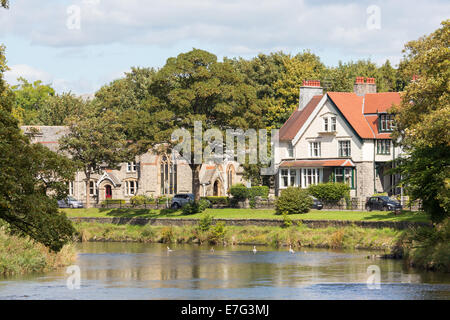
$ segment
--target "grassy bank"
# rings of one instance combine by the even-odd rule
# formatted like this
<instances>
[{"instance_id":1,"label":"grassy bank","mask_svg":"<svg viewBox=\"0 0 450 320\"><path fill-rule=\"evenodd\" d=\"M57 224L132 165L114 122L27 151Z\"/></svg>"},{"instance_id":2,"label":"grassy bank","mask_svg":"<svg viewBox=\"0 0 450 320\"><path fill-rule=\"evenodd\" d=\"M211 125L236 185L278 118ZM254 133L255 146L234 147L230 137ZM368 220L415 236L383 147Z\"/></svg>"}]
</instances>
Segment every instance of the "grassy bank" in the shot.
<instances>
[{"instance_id":1,"label":"grassy bank","mask_svg":"<svg viewBox=\"0 0 450 320\"><path fill-rule=\"evenodd\" d=\"M296 214L288 216L294 220L304 219L307 220L329 220L372 221L398 221L421 222L429 222L429 218L425 214L418 212L405 211L400 215L395 216L392 212L380 211L374 211L370 212L364 211L325 211L313 210L305 214ZM202 213L191 215L183 215L181 210L175 211L168 210L142 209L113 209L91 208L89 209L62 209L66 213L68 217L124 217L147 218L201 218ZM275 215L275 210L267 209L241 209L227 208L225 209L207 209L205 212L217 218L240 219L284 219L279 215Z\"/></svg>"},{"instance_id":2,"label":"grassy bank","mask_svg":"<svg viewBox=\"0 0 450 320\"><path fill-rule=\"evenodd\" d=\"M434 270L446 272L450 272L450 219L446 219L444 222L434 228L423 227L409 230L402 235L401 240L405 258L410 265L416 267L429 270Z\"/></svg>"},{"instance_id":3,"label":"grassy bank","mask_svg":"<svg viewBox=\"0 0 450 320\"><path fill-rule=\"evenodd\" d=\"M35 243L28 239L7 235L2 231L0 229L0 275L7 275L24 274L34 272L46 272L61 267L69 265L76 259L76 253L73 245L67 245L58 253L51 252L43 245Z\"/></svg>"},{"instance_id":4,"label":"grassy bank","mask_svg":"<svg viewBox=\"0 0 450 320\"><path fill-rule=\"evenodd\" d=\"M75 227L80 232L80 241L122 241L145 242L180 243L217 244L235 245L247 244L279 246L290 245L297 248L304 247L339 248L352 249L356 248L367 249L384 249L388 253L398 240L403 232L390 229L371 229L355 227L312 229L302 225L285 228L275 227L261 227L253 226L249 227L231 226L226 227L220 223L214 226L189 226L177 227L117 225L109 224L83 223L74 223Z\"/></svg>"}]
</instances>

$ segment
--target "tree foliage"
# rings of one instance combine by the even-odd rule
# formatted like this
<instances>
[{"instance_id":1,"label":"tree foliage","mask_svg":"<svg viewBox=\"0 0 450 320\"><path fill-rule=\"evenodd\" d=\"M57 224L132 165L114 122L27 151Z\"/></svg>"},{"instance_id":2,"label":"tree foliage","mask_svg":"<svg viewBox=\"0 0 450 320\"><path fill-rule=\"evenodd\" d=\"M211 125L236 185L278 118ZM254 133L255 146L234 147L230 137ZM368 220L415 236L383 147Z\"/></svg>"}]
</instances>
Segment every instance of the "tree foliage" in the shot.
<instances>
[{"instance_id":1,"label":"tree foliage","mask_svg":"<svg viewBox=\"0 0 450 320\"><path fill-rule=\"evenodd\" d=\"M402 175L402 183L408 191L413 199L421 199L425 211L430 214L433 221L439 222L449 215L450 193L449 189L450 173L450 31L450 20L442 21L442 27L431 34L406 44L404 52L405 56L400 67L403 74L410 77L417 75L417 79L408 85L403 93L401 105L393 109L396 114L396 127L393 136L407 153L400 161L396 171Z\"/></svg>"},{"instance_id":2,"label":"tree foliage","mask_svg":"<svg viewBox=\"0 0 450 320\"><path fill-rule=\"evenodd\" d=\"M12 115L14 104L14 94L3 79L3 74L6 69L6 65L2 47L0 47L0 219L7 222L7 227L10 232L22 236L28 236L34 240L40 242L53 250L58 251L71 239L75 231L71 223L66 217L64 213L59 212L56 200L66 194L66 182L73 180L74 168L70 160L53 152L39 144L31 144L29 138L24 135L18 126L18 122Z\"/></svg>"}]
</instances>

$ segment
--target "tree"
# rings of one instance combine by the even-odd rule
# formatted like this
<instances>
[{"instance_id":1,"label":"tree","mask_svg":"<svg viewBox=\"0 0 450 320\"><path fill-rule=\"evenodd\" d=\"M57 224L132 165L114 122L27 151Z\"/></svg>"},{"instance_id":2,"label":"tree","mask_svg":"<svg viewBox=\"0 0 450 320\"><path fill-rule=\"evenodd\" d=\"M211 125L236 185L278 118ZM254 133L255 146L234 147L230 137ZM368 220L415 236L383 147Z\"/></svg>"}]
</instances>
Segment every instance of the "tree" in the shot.
<instances>
[{"instance_id":1,"label":"tree","mask_svg":"<svg viewBox=\"0 0 450 320\"><path fill-rule=\"evenodd\" d=\"M124 135L122 125L119 123L117 115L111 111L106 111L100 115L95 115L92 111L79 118L71 118L68 122L69 133L59 140L61 150L67 153L76 163L78 168L84 172L86 179L86 207L90 208L90 199L89 186L92 173L99 173L106 168L115 168L123 161L130 160L131 156L127 151L127 142Z\"/></svg>"},{"instance_id":2,"label":"tree","mask_svg":"<svg viewBox=\"0 0 450 320\"><path fill-rule=\"evenodd\" d=\"M9 1L7 0L0 0L0 6L1 6L8 9L9 7Z\"/></svg>"},{"instance_id":3,"label":"tree","mask_svg":"<svg viewBox=\"0 0 450 320\"><path fill-rule=\"evenodd\" d=\"M50 96L44 100L44 102L38 111L37 120L41 125L52 126L59 126L67 124L67 119L74 117L81 117L83 113L87 111L88 107L87 104L90 102L86 102L70 93L64 93Z\"/></svg>"},{"instance_id":4,"label":"tree","mask_svg":"<svg viewBox=\"0 0 450 320\"><path fill-rule=\"evenodd\" d=\"M44 108L48 97L54 96L55 92L53 88L49 85L44 85L40 79L31 83L21 77L19 79L19 84L12 87L16 97L14 113L18 116L20 123L26 125L33 125L40 124L38 116L39 116L40 109Z\"/></svg>"},{"instance_id":5,"label":"tree","mask_svg":"<svg viewBox=\"0 0 450 320\"><path fill-rule=\"evenodd\" d=\"M394 108L396 128L393 135L407 154L400 160L397 170L402 176L401 182L407 189L413 199L421 199L425 211L430 214L433 221L438 222L449 216L450 208L449 204L450 194L449 188L450 174L450 51L450 20L442 21L442 27L429 35L407 43L404 50L404 58L400 66L402 73L410 78L415 77L406 87L403 93L401 105Z\"/></svg>"},{"instance_id":6,"label":"tree","mask_svg":"<svg viewBox=\"0 0 450 320\"><path fill-rule=\"evenodd\" d=\"M71 240L75 231L70 221L66 218L65 214L59 211L56 200L66 194L67 190L65 183L72 180L74 175L74 168L72 162L64 156L55 153L39 144L31 144L29 138L24 135L18 126L18 121L11 115L14 104L14 95L3 79L3 74L6 69L5 57L3 53L4 48L0 46L0 219L7 222L7 227L10 232L21 236L28 236L32 239L41 243L55 251L59 251L65 243Z\"/></svg>"},{"instance_id":7,"label":"tree","mask_svg":"<svg viewBox=\"0 0 450 320\"><path fill-rule=\"evenodd\" d=\"M263 126L261 109L256 105L256 93L253 87L244 82L244 76L235 69L230 61L218 62L216 56L203 50L194 49L189 52L180 54L175 58L168 58L166 65L154 75L150 87L149 95L137 110L129 112L127 119L127 127L128 137L138 145L141 152L146 152L149 148L157 152L164 152L172 146L171 135L175 129L183 128L187 130L194 136L194 121L202 121L203 129L216 128L223 131L229 128L241 128L245 130L250 127L259 128ZM200 189L199 172L202 165L194 161L193 151L189 160L192 173L192 189L198 201L200 195ZM156 145L164 148L157 149Z\"/></svg>"}]
</instances>

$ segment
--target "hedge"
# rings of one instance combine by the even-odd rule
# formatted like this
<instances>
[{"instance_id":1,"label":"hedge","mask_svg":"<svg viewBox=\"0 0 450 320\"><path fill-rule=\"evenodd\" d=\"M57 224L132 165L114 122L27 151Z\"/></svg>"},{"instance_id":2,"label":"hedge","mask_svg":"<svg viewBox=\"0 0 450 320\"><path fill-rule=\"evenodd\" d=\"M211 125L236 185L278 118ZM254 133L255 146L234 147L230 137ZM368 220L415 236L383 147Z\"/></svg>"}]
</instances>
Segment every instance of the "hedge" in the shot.
<instances>
[{"instance_id":1,"label":"hedge","mask_svg":"<svg viewBox=\"0 0 450 320\"><path fill-rule=\"evenodd\" d=\"M350 195L350 188L347 184L341 183L337 183L330 182L326 183L323 183L315 185L310 185L308 188L308 192L313 196L327 204L336 204L343 199L349 199Z\"/></svg>"},{"instance_id":2,"label":"hedge","mask_svg":"<svg viewBox=\"0 0 450 320\"><path fill-rule=\"evenodd\" d=\"M101 205L103 206L106 205L121 204L125 204L126 202L125 200L121 199L107 199L103 201L102 201Z\"/></svg>"},{"instance_id":3,"label":"hedge","mask_svg":"<svg viewBox=\"0 0 450 320\"><path fill-rule=\"evenodd\" d=\"M206 199L206 200L210 201L211 204L216 205L223 205L227 206L229 203L229 198L224 196L206 196L208 197L203 197L200 199Z\"/></svg>"}]
</instances>

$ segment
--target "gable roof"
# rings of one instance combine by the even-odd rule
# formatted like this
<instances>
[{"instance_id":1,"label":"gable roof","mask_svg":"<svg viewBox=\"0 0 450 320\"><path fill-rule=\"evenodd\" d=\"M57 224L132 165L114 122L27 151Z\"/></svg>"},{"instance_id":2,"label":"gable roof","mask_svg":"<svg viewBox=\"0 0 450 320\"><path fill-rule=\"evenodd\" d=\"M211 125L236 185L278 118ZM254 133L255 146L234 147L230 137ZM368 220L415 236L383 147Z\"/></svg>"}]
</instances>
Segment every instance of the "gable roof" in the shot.
<instances>
[{"instance_id":1,"label":"gable roof","mask_svg":"<svg viewBox=\"0 0 450 320\"><path fill-rule=\"evenodd\" d=\"M309 159L311 160L298 160L282 161L280 165L280 167L284 168L299 167L355 167L355 164L349 159L339 159L317 160L313 160Z\"/></svg>"},{"instance_id":2,"label":"gable roof","mask_svg":"<svg viewBox=\"0 0 450 320\"><path fill-rule=\"evenodd\" d=\"M307 105L301 110L295 110L281 128L279 132L279 141L288 141L293 140L298 132L304 124L311 114L320 101L324 95L318 95L313 97Z\"/></svg>"}]
</instances>

